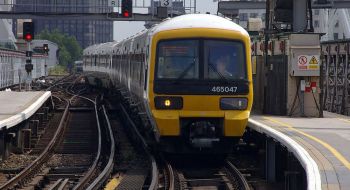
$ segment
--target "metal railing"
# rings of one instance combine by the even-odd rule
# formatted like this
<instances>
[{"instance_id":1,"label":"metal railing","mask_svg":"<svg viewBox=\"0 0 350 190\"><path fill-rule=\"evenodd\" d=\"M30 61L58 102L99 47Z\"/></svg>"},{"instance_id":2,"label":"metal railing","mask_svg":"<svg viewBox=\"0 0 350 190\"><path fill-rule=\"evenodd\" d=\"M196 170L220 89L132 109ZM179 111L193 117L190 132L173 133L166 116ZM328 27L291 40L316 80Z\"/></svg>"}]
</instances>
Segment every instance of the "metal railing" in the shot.
<instances>
[{"instance_id":1,"label":"metal railing","mask_svg":"<svg viewBox=\"0 0 350 190\"><path fill-rule=\"evenodd\" d=\"M106 13L110 12L114 9L120 12L121 0L115 0L115 6L114 8L108 5L108 0L101 1L87 0L88 1L74 0L70 0L68 4L64 1L56 0L58 1L48 1L46 2L34 0L18 0L16 1L7 1L0 3L1 11L6 11L14 13ZM183 7L186 11L186 13L196 13L196 0L172 0L173 4L174 5ZM140 9L149 9L153 8L159 4L159 1L151 0L133 0L133 7L136 11ZM173 8L176 9L176 7Z\"/></svg>"},{"instance_id":2,"label":"metal railing","mask_svg":"<svg viewBox=\"0 0 350 190\"><path fill-rule=\"evenodd\" d=\"M323 89L324 99L323 97L324 110L345 115L350 115L350 63L349 59L350 53L349 49L350 45L350 39L346 40L341 40L335 41L323 42L321 46L322 50L322 63Z\"/></svg>"}]
</instances>

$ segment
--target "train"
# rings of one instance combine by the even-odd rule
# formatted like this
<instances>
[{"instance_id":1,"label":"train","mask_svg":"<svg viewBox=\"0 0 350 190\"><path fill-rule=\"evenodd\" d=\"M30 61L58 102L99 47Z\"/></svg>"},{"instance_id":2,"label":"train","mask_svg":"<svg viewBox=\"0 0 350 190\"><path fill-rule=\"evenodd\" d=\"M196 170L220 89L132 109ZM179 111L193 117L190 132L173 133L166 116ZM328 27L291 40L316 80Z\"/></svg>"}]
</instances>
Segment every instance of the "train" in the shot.
<instances>
[{"instance_id":1,"label":"train","mask_svg":"<svg viewBox=\"0 0 350 190\"><path fill-rule=\"evenodd\" d=\"M111 83L110 87L127 94L130 104L136 105L139 114L144 123L153 134L153 138L160 150L171 153L189 153L193 152L214 153L228 153L237 144L244 134L252 106L253 96L250 36L245 29L228 19L219 16L206 14L188 14L166 20L154 26L120 42L109 42L90 46L83 50L83 71L89 73L103 73L109 76Z\"/></svg>"},{"instance_id":2,"label":"train","mask_svg":"<svg viewBox=\"0 0 350 190\"><path fill-rule=\"evenodd\" d=\"M83 72L83 61L81 60L77 60L79 61L74 61L74 64L75 72L79 73Z\"/></svg>"},{"instance_id":3,"label":"train","mask_svg":"<svg viewBox=\"0 0 350 190\"><path fill-rule=\"evenodd\" d=\"M0 48L0 89L3 89L7 87L10 87L17 84L25 82L26 78L27 78L27 74L25 70L26 59L27 59L25 52L6 48ZM48 75L45 69L45 60L47 57L47 55L34 53L32 57L32 61L33 67L31 78L33 79Z\"/></svg>"}]
</instances>

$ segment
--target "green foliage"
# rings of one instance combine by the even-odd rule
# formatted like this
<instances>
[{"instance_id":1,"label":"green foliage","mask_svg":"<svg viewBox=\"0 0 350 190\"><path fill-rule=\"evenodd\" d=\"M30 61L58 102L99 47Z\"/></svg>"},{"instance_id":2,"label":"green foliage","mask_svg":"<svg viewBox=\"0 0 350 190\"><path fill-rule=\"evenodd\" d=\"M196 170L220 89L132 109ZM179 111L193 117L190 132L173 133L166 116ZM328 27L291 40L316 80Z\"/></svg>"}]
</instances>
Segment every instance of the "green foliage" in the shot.
<instances>
[{"instance_id":1,"label":"green foliage","mask_svg":"<svg viewBox=\"0 0 350 190\"><path fill-rule=\"evenodd\" d=\"M56 66L50 69L49 70L49 75L66 75L69 73L66 71L66 67L61 65L56 65Z\"/></svg>"},{"instance_id":2,"label":"green foliage","mask_svg":"<svg viewBox=\"0 0 350 190\"><path fill-rule=\"evenodd\" d=\"M60 33L58 30L53 30L55 31L49 32L48 30L44 30L39 34L37 35L37 39L49 40L57 44L59 48L59 57L58 57L60 66L61 65L66 66L69 64L73 65L74 61L79 60L81 59L82 55L82 49L76 39L72 36L68 36L65 34Z\"/></svg>"}]
</instances>

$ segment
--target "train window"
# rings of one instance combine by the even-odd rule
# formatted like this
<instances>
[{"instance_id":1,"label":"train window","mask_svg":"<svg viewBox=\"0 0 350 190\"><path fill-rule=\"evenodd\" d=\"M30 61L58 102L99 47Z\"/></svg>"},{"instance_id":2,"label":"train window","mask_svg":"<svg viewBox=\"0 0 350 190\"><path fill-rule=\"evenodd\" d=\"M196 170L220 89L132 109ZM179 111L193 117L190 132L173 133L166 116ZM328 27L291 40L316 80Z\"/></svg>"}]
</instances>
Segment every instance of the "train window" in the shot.
<instances>
[{"instance_id":1,"label":"train window","mask_svg":"<svg viewBox=\"0 0 350 190\"><path fill-rule=\"evenodd\" d=\"M220 79L224 78L229 79L246 79L246 74L245 69L246 71L245 63L244 48L243 43L236 41L212 40L204 40L204 48L205 54L204 52L205 70L204 77L208 79Z\"/></svg>"},{"instance_id":2,"label":"train window","mask_svg":"<svg viewBox=\"0 0 350 190\"><path fill-rule=\"evenodd\" d=\"M157 78L162 79L199 79L199 52L198 48L199 40L172 40L170 41L162 41L158 43L157 51L158 55L157 60Z\"/></svg>"}]
</instances>

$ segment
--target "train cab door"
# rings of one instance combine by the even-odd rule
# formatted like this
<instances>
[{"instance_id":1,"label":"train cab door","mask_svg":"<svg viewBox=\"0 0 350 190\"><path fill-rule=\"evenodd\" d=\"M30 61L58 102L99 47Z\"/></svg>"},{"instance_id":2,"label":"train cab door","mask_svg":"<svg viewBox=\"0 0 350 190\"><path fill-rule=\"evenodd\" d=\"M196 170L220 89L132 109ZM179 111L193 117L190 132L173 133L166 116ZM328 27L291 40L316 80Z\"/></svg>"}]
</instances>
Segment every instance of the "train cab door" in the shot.
<instances>
[{"instance_id":1,"label":"train cab door","mask_svg":"<svg viewBox=\"0 0 350 190\"><path fill-rule=\"evenodd\" d=\"M127 86L129 90L131 90L130 86L131 82L131 62L130 57L131 59L131 53L128 53L126 57L127 59Z\"/></svg>"},{"instance_id":2,"label":"train cab door","mask_svg":"<svg viewBox=\"0 0 350 190\"><path fill-rule=\"evenodd\" d=\"M94 64L93 62L94 67L93 71L96 71L96 65L97 59L97 55L94 55Z\"/></svg>"},{"instance_id":3,"label":"train cab door","mask_svg":"<svg viewBox=\"0 0 350 190\"><path fill-rule=\"evenodd\" d=\"M144 68L143 66L144 72L143 70L144 74L142 81L143 79L143 96L145 100L148 96L147 91L148 78L149 74L148 71L149 73L149 47L150 49L149 43L147 43L146 48L145 56L143 57L144 63L143 61Z\"/></svg>"}]
</instances>

